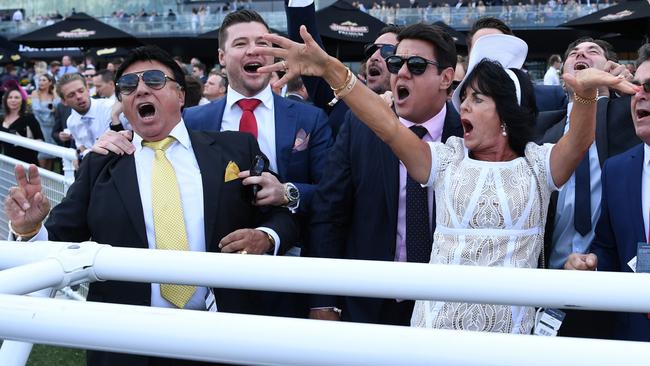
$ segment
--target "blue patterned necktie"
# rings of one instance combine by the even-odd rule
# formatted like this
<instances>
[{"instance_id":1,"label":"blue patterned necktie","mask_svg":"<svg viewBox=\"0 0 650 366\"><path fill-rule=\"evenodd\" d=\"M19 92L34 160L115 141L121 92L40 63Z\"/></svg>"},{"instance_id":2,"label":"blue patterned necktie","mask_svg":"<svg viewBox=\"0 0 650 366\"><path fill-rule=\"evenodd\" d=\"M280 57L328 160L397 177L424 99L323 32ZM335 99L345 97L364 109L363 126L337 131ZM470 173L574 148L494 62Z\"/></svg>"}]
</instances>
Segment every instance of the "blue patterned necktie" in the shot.
<instances>
[{"instance_id":1,"label":"blue patterned necktie","mask_svg":"<svg viewBox=\"0 0 650 366\"><path fill-rule=\"evenodd\" d=\"M580 235L585 236L590 232L592 227L591 218L591 204L590 175L589 151L587 152L575 171L575 191L574 214L574 226L576 230Z\"/></svg>"},{"instance_id":2,"label":"blue patterned necktie","mask_svg":"<svg viewBox=\"0 0 650 366\"><path fill-rule=\"evenodd\" d=\"M417 182L407 175L406 190L406 242L407 262L429 263L432 246L432 238L430 228L430 221L429 217L427 188L422 186ZM423 126L414 125L410 127L411 131L415 133L420 139L428 132Z\"/></svg>"}]
</instances>

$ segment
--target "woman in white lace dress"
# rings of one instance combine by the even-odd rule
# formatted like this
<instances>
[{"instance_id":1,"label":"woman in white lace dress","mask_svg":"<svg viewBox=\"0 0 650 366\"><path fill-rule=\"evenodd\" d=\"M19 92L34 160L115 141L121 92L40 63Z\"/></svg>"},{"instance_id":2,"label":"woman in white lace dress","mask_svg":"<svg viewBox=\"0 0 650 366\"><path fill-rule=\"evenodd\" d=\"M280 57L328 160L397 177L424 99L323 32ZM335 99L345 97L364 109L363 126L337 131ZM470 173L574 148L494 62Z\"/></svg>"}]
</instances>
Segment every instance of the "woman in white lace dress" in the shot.
<instances>
[{"instance_id":1,"label":"woman in white lace dress","mask_svg":"<svg viewBox=\"0 0 650 366\"><path fill-rule=\"evenodd\" d=\"M277 36L265 37L283 48L265 49L258 48L254 51L286 60L258 70L262 72L284 70L286 74L281 81L288 80L298 74L322 76L351 110L383 140L403 162L412 178L435 189L436 201L436 227L430 262L457 265L500 266L524 268L536 267L542 246L546 212L551 191L565 183L594 139L597 87L603 85L614 87L626 93L634 92L635 86L600 70L588 69L578 72L576 76L565 75L565 80L576 94L569 131L557 144L540 146L531 142L536 110L532 85L524 73L516 69L505 69L498 63L488 61L472 62L455 98L464 130L464 138L449 138L446 143L426 143L401 124L395 115L381 98L364 86L336 59L328 56L319 48L303 28L300 32L306 44L298 44ZM457 303L441 301L417 301L412 319L412 326L497 332L530 333L533 321L533 309L528 307Z\"/></svg>"}]
</instances>

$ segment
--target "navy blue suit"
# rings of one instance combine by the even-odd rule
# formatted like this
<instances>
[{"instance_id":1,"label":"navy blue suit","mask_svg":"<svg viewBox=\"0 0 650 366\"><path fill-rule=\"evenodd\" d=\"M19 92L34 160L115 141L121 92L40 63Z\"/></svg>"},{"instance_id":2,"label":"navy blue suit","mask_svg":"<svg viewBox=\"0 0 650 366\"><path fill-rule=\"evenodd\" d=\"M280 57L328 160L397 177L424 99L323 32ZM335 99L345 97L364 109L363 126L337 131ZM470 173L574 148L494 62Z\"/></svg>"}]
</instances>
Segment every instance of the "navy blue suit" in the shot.
<instances>
[{"instance_id":1,"label":"navy blue suit","mask_svg":"<svg viewBox=\"0 0 650 366\"><path fill-rule=\"evenodd\" d=\"M644 154L644 145L640 144L621 154L611 158L606 161L602 171L602 211L595 230L595 237L590 250L598 256L598 271L632 272L631 268L626 264L637 255L637 242L647 242L643 214L641 189ZM650 341L650 321L645 313L615 313L614 318L614 335L615 339L642 341Z\"/></svg>"},{"instance_id":2,"label":"navy blue suit","mask_svg":"<svg viewBox=\"0 0 650 366\"><path fill-rule=\"evenodd\" d=\"M301 197L300 201L299 212L304 214L308 213L316 182L320 181L325 164L327 154L332 144L331 130L327 124L327 120L323 111L307 104L289 100L273 93L274 103L276 152L279 181L293 183L298 187ZM186 125L189 129L207 131L220 131L226 102L226 97L204 105L184 109L183 116ZM307 149L300 151L293 151L296 136L302 128L309 136L309 143Z\"/></svg>"},{"instance_id":3,"label":"navy blue suit","mask_svg":"<svg viewBox=\"0 0 650 366\"><path fill-rule=\"evenodd\" d=\"M352 113L348 112L334 146L331 151L323 178L314 196L310 240L309 255L316 257L373 260L393 261L395 257L399 192L399 161L389 147ZM385 304L385 299L320 295L311 297L311 307L337 306L343 310L342 319L355 322L396 324L382 317L382 308ZM442 133L442 142L450 136L462 136L463 131L458 114L449 103Z\"/></svg>"}]
</instances>

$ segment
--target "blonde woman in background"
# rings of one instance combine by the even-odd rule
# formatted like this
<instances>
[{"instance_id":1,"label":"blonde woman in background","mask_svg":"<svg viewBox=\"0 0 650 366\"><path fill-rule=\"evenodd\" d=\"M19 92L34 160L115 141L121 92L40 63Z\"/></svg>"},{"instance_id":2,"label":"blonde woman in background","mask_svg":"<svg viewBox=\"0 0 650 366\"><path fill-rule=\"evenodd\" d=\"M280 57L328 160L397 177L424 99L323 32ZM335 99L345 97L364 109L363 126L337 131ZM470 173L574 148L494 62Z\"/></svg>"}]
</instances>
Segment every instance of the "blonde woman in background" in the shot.
<instances>
[{"instance_id":1,"label":"blonde woman in background","mask_svg":"<svg viewBox=\"0 0 650 366\"><path fill-rule=\"evenodd\" d=\"M54 114L57 106L61 100L54 94L54 86L55 82L53 77L47 73L43 73L38 78L38 88L31 93L32 107L32 111L40 126L46 142L56 144L52 136L52 132L55 122L55 118ZM53 170L55 157L44 153L38 153L39 166L49 170Z\"/></svg>"}]
</instances>

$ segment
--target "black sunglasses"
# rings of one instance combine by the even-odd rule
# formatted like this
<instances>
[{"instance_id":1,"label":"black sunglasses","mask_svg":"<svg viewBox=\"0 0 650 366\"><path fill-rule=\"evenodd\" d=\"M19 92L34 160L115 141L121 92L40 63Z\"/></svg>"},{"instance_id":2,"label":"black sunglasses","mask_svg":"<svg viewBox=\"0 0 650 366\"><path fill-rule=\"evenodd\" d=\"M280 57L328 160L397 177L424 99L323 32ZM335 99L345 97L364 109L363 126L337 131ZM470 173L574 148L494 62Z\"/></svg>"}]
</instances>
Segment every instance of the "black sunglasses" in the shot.
<instances>
[{"instance_id":1,"label":"black sunglasses","mask_svg":"<svg viewBox=\"0 0 650 366\"><path fill-rule=\"evenodd\" d=\"M120 77L116 83L116 87L120 94L129 95L135 91L139 83L140 78L144 81L145 85L150 88L156 90L162 89L166 84L167 80L178 82L160 70L148 70L142 72L125 74Z\"/></svg>"},{"instance_id":2,"label":"black sunglasses","mask_svg":"<svg viewBox=\"0 0 650 366\"><path fill-rule=\"evenodd\" d=\"M644 92L649 93L650 93L650 81L648 81L644 83L632 82L636 85L637 85L641 86Z\"/></svg>"},{"instance_id":3,"label":"black sunglasses","mask_svg":"<svg viewBox=\"0 0 650 366\"><path fill-rule=\"evenodd\" d=\"M395 45L387 44L377 44L369 43L364 46L364 54L366 59L370 58L376 51L378 49L380 49L380 55L382 59L384 59L394 54L396 47Z\"/></svg>"},{"instance_id":4,"label":"black sunglasses","mask_svg":"<svg viewBox=\"0 0 650 366\"><path fill-rule=\"evenodd\" d=\"M385 59L388 71L393 74L397 74L404 64L406 63L408 70L414 75L420 75L424 73L426 69L429 64L437 67L440 65L435 61L431 61L419 56L413 56L406 58L401 56L393 55L386 58Z\"/></svg>"}]
</instances>

